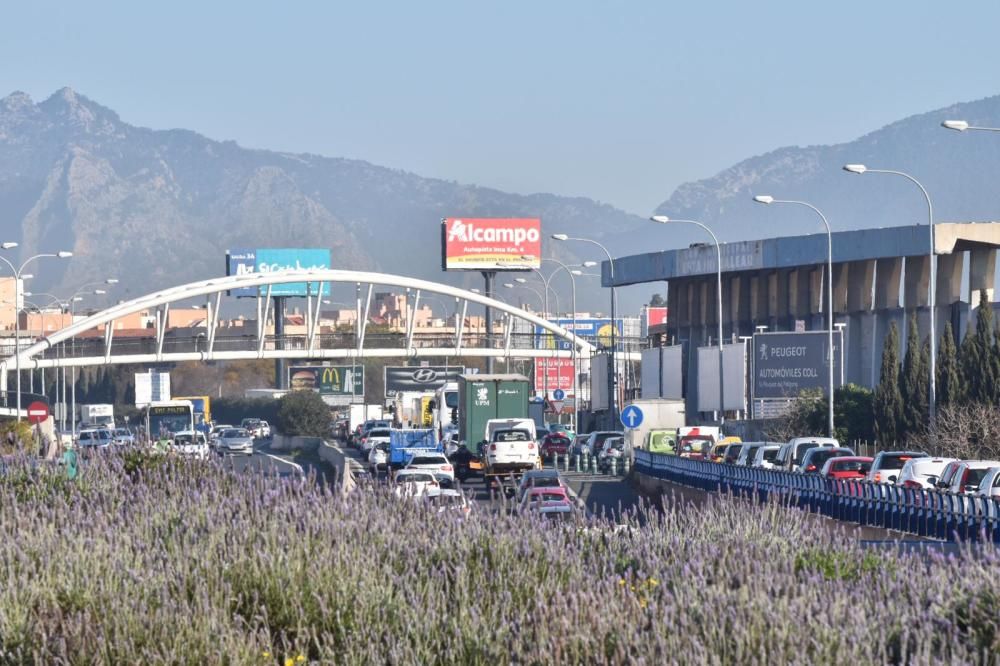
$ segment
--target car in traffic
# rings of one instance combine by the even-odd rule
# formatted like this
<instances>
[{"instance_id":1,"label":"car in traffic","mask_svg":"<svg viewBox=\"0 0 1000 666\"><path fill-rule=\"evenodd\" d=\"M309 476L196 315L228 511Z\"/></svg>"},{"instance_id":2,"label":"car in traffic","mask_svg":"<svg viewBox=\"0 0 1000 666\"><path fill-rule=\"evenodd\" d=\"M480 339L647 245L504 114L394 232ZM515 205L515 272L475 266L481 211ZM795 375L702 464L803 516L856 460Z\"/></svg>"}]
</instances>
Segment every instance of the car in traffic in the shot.
<instances>
[{"instance_id":1,"label":"car in traffic","mask_svg":"<svg viewBox=\"0 0 1000 666\"><path fill-rule=\"evenodd\" d=\"M800 473L819 473L826 461L835 457L851 457L856 455L852 449L844 447L817 447L808 450L804 455L802 461L793 471Z\"/></svg>"},{"instance_id":2,"label":"car in traffic","mask_svg":"<svg viewBox=\"0 0 1000 666\"><path fill-rule=\"evenodd\" d=\"M946 465L937 478L933 477L928 478L928 482L932 484L933 488L939 490L947 490L950 486L953 479L959 467L963 461L956 459Z\"/></svg>"},{"instance_id":3,"label":"car in traffic","mask_svg":"<svg viewBox=\"0 0 1000 666\"><path fill-rule=\"evenodd\" d=\"M801 464L806 452L812 448L825 447L839 447L839 441L833 438L819 437L797 437L782 445L772 464L775 468L789 471L794 469Z\"/></svg>"},{"instance_id":4,"label":"car in traffic","mask_svg":"<svg viewBox=\"0 0 1000 666\"><path fill-rule=\"evenodd\" d=\"M929 457L927 453L919 451L882 451L875 455L867 480L876 483L884 483L893 484L897 481L899 473L907 461L916 458L925 458Z\"/></svg>"},{"instance_id":5,"label":"car in traffic","mask_svg":"<svg viewBox=\"0 0 1000 666\"><path fill-rule=\"evenodd\" d=\"M612 437L624 437L624 432L620 431L596 431L589 434L586 444L582 448L582 452L587 455L595 456L602 448L605 440Z\"/></svg>"},{"instance_id":6,"label":"car in traffic","mask_svg":"<svg viewBox=\"0 0 1000 666\"><path fill-rule=\"evenodd\" d=\"M990 469L980 482L976 494L982 496L1000 500L1000 467L995 467Z\"/></svg>"},{"instance_id":7,"label":"car in traffic","mask_svg":"<svg viewBox=\"0 0 1000 666\"><path fill-rule=\"evenodd\" d=\"M757 448L750 466L764 469L777 469L775 462L781 447L779 444L765 444Z\"/></svg>"},{"instance_id":8,"label":"car in traffic","mask_svg":"<svg viewBox=\"0 0 1000 666\"><path fill-rule=\"evenodd\" d=\"M209 452L208 442L205 433L198 431L193 432L188 430L175 433L168 446L168 451L181 457L199 460L207 459Z\"/></svg>"},{"instance_id":9,"label":"car in traffic","mask_svg":"<svg viewBox=\"0 0 1000 666\"><path fill-rule=\"evenodd\" d=\"M469 515L472 510L472 504L464 493L456 489L429 487L422 494L422 498L426 505L440 514L454 513L464 517Z\"/></svg>"},{"instance_id":10,"label":"car in traffic","mask_svg":"<svg viewBox=\"0 0 1000 666\"><path fill-rule=\"evenodd\" d=\"M388 444L391 439L391 431L387 428L379 428L371 430L366 434L362 436L360 446L361 450L364 454L368 454L373 447L379 443L383 443Z\"/></svg>"},{"instance_id":11,"label":"car in traffic","mask_svg":"<svg viewBox=\"0 0 1000 666\"><path fill-rule=\"evenodd\" d=\"M914 458L905 462L898 475L895 485L913 489L934 489L934 483L950 463L960 462L953 458L929 457Z\"/></svg>"},{"instance_id":12,"label":"car in traffic","mask_svg":"<svg viewBox=\"0 0 1000 666\"><path fill-rule=\"evenodd\" d=\"M543 469L541 470L531 470L523 474L519 482L516 492L516 501L520 502L524 494L529 488L544 487L566 487L558 470L550 469Z\"/></svg>"},{"instance_id":13,"label":"car in traffic","mask_svg":"<svg viewBox=\"0 0 1000 666\"><path fill-rule=\"evenodd\" d=\"M623 437L612 437L606 439L597 455L598 465L599 469L607 471L609 469L613 460L618 461L624 456L625 441Z\"/></svg>"},{"instance_id":14,"label":"car in traffic","mask_svg":"<svg viewBox=\"0 0 1000 666\"><path fill-rule=\"evenodd\" d=\"M440 488L440 484L434 475L424 470L416 469L399 469L393 477L393 492L397 497L418 499L424 496L427 491L433 488Z\"/></svg>"},{"instance_id":15,"label":"car in traffic","mask_svg":"<svg viewBox=\"0 0 1000 666\"><path fill-rule=\"evenodd\" d=\"M561 433L571 440L575 436L575 432L568 426L564 424L554 423L547 424L547 432L551 434L557 434Z\"/></svg>"},{"instance_id":16,"label":"car in traffic","mask_svg":"<svg viewBox=\"0 0 1000 666\"><path fill-rule=\"evenodd\" d=\"M830 479L865 480L873 459L865 456L856 456L852 454L848 456L836 456L827 458L819 472L820 476Z\"/></svg>"},{"instance_id":17,"label":"car in traffic","mask_svg":"<svg viewBox=\"0 0 1000 666\"><path fill-rule=\"evenodd\" d=\"M230 428L221 432L217 439L216 450L220 453L240 453L252 455L254 451L254 438L250 431L244 428Z\"/></svg>"},{"instance_id":18,"label":"car in traffic","mask_svg":"<svg viewBox=\"0 0 1000 666\"><path fill-rule=\"evenodd\" d=\"M571 441L569 453L574 456L578 455L582 456L585 447L590 436L589 434L576 434Z\"/></svg>"},{"instance_id":19,"label":"car in traffic","mask_svg":"<svg viewBox=\"0 0 1000 666\"><path fill-rule=\"evenodd\" d=\"M554 487L533 487L526 489L518 505L518 511L523 512L532 508L532 505L547 502L558 502L571 503L572 499L569 495L567 489L561 485Z\"/></svg>"},{"instance_id":20,"label":"car in traffic","mask_svg":"<svg viewBox=\"0 0 1000 666\"><path fill-rule=\"evenodd\" d=\"M722 463L723 462L730 464L737 464L741 452L743 448L743 442L735 443L728 444L724 450Z\"/></svg>"},{"instance_id":21,"label":"car in traffic","mask_svg":"<svg viewBox=\"0 0 1000 666\"><path fill-rule=\"evenodd\" d=\"M947 491L957 494L976 494L979 490L981 483L992 469L1000 467L1000 461L990 460L976 460L974 461L963 461L958 464L950 485Z\"/></svg>"},{"instance_id":22,"label":"car in traffic","mask_svg":"<svg viewBox=\"0 0 1000 666\"><path fill-rule=\"evenodd\" d=\"M571 444L569 436L564 432L551 432L543 435L540 446L540 454L543 459L552 459L555 454L562 456L569 452Z\"/></svg>"},{"instance_id":23,"label":"car in traffic","mask_svg":"<svg viewBox=\"0 0 1000 666\"><path fill-rule=\"evenodd\" d=\"M385 471L388 469L389 449L389 444L385 442L379 442L373 446L369 452L368 458L368 462L370 473L374 475L381 471Z\"/></svg>"},{"instance_id":24,"label":"car in traffic","mask_svg":"<svg viewBox=\"0 0 1000 666\"><path fill-rule=\"evenodd\" d=\"M214 448L216 445L218 439L223 431L237 427L229 424L216 424L211 429L208 437L210 446Z\"/></svg>"},{"instance_id":25,"label":"car in traffic","mask_svg":"<svg viewBox=\"0 0 1000 666\"><path fill-rule=\"evenodd\" d=\"M101 428L99 429L89 429L81 430L77 436L77 443L79 447L90 449L101 449L109 447L113 444L114 438L111 430Z\"/></svg>"},{"instance_id":26,"label":"car in traffic","mask_svg":"<svg viewBox=\"0 0 1000 666\"><path fill-rule=\"evenodd\" d=\"M113 441L116 446L132 446L136 442L134 434L127 428L116 428L113 432Z\"/></svg>"},{"instance_id":27,"label":"car in traffic","mask_svg":"<svg viewBox=\"0 0 1000 666\"><path fill-rule=\"evenodd\" d=\"M425 471L435 476L438 480L447 479L449 485L454 484L454 467L445 455L439 452L427 451L429 452L420 452L410 457L402 469L405 470L418 470Z\"/></svg>"}]
</instances>

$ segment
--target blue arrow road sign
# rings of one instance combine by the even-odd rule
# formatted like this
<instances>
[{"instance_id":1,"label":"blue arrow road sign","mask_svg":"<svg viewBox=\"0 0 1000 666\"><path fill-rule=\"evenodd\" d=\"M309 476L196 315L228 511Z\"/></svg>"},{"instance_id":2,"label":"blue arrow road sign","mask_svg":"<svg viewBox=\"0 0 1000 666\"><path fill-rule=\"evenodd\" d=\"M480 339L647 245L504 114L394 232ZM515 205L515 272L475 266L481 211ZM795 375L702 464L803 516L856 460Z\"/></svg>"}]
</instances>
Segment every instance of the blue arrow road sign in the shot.
<instances>
[{"instance_id":1,"label":"blue arrow road sign","mask_svg":"<svg viewBox=\"0 0 1000 666\"><path fill-rule=\"evenodd\" d=\"M632 405L625 408L620 415L620 421L626 428L633 429L637 428L642 424L644 416L642 410L636 406Z\"/></svg>"},{"instance_id":2,"label":"blue arrow road sign","mask_svg":"<svg viewBox=\"0 0 1000 666\"><path fill-rule=\"evenodd\" d=\"M562 401L565 397L565 392L561 389L555 389L553 392L553 399L557 401Z\"/></svg>"}]
</instances>

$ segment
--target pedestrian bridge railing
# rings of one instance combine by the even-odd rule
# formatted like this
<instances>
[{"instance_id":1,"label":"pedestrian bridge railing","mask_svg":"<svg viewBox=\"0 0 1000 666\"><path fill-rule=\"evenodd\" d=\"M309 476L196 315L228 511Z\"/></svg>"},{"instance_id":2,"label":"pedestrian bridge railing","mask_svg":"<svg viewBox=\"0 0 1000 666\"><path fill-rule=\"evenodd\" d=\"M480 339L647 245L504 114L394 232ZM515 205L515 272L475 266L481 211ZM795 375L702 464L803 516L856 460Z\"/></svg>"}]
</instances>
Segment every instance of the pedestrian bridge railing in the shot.
<instances>
[{"instance_id":1,"label":"pedestrian bridge railing","mask_svg":"<svg viewBox=\"0 0 1000 666\"><path fill-rule=\"evenodd\" d=\"M634 468L636 472L667 481L712 492L721 492L750 497L762 502L774 499L841 521L898 531L925 537L954 542L959 541L1000 543L1000 501L991 497L950 493L945 491L909 488L863 481L826 479L815 474L805 474L684 458L673 455L636 450Z\"/></svg>"}]
</instances>

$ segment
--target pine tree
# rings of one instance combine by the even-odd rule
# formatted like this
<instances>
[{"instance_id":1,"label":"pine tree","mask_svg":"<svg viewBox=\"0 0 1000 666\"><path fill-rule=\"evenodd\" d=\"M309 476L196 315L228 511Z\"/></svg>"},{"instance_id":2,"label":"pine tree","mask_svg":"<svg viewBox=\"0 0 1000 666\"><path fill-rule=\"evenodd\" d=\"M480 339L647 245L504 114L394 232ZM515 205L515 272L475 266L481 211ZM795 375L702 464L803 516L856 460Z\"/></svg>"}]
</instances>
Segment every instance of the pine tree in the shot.
<instances>
[{"instance_id":1,"label":"pine tree","mask_svg":"<svg viewBox=\"0 0 1000 666\"><path fill-rule=\"evenodd\" d=\"M947 322L945 326L938 353L936 372L937 388L936 396L938 405L942 406L961 403L964 398L964 393L960 375L958 352L955 342L951 323Z\"/></svg>"},{"instance_id":2,"label":"pine tree","mask_svg":"<svg viewBox=\"0 0 1000 666\"><path fill-rule=\"evenodd\" d=\"M902 399L899 389L899 381L900 367L898 358L899 352L899 335L897 325L893 322L885 339L881 364L879 385L876 387L874 401L875 429L878 440L884 446L894 445L899 439L902 410Z\"/></svg>"},{"instance_id":3,"label":"pine tree","mask_svg":"<svg viewBox=\"0 0 1000 666\"><path fill-rule=\"evenodd\" d=\"M920 342L916 313L911 313L908 323L907 348L904 357L902 371L900 378L900 392L902 403L901 431L899 435L904 438L909 435L918 433L926 422L928 397L926 376L928 365Z\"/></svg>"},{"instance_id":4,"label":"pine tree","mask_svg":"<svg viewBox=\"0 0 1000 666\"><path fill-rule=\"evenodd\" d=\"M960 352L962 381L967 391L967 399L972 402L991 403L996 384L996 378L992 361L993 349L993 334L994 328L992 308L989 303L984 290L981 294L980 306L977 310L975 332L966 334L961 346Z\"/></svg>"}]
</instances>

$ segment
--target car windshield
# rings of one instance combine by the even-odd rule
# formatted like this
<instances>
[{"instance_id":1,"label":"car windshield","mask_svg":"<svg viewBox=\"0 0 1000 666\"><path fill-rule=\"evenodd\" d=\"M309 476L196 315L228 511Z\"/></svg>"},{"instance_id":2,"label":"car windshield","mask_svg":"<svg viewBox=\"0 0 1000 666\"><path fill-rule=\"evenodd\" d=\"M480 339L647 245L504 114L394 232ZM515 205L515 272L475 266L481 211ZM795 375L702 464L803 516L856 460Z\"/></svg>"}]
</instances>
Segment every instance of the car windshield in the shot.
<instances>
[{"instance_id":1,"label":"car windshield","mask_svg":"<svg viewBox=\"0 0 1000 666\"><path fill-rule=\"evenodd\" d=\"M439 507L446 507L463 506L465 503L464 497L460 495L450 494L440 494L429 498L432 504Z\"/></svg>"},{"instance_id":2,"label":"car windshield","mask_svg":"<svg viewBox=\"0 0 1000 666\"><path fill-rule=\"evenodd\" d=\"M620 437L622 433L614 432L610 432L606 433L600 433L595 436L595 444L602 445L607 439L615 437Z\"/></svg>"},{"instance_id":3,"label":"car windshield","mask_svg":"<svg viewBox=\"0 0 1000 666\"><path fill-rule=\"evenodd\" d=\"M738 456L742 447L742 443L737 445L731 445L727 448L725 456L729 457L734 457Z\"/></svg>"},{"instance_id":4,"label":"car windshield","mask_svg":"<svg viewBox=\"0 0 1000 666\"><path fill-rule=\"evenodd\" d=\"M793 458L793 464L800 465L807 451L811 450L820 446L818 443L804 443L806 444L801 444L796 447L795 455Z\"/></svg>"},{"instance_id":5,"label":"car windshield","mask_svg":"<svg viewBox=\"0 0 1000 666\"><path fill-rule=\"evenodd\" d=\"M981 468L977 469L969 469L965 483L966 487L978 487L987 474L990 472L990 468Z\"/></svg>"},{"instance_id":6,"label":"car windshield","mask_svg":"<svg viewBox=\"0 0 1000 666\"><path fill-rule=\"evenodd\" d=\"M923 456L915 454L888 454L881 457L879 464L879 469L884 470L900 470L904 466L906 462L914 458Z\"/></svg>"},{"instance_id":7,"label":"car windshield","mask_svg":"<svg viewBox=\"0 0 1000 666\"><path fill-rule=\"evenodd\" d=\"M385 429L374 429L369 433L369 437L388 438L391 436L389 430Z\"/></svg>"},{"instance_id":8,"label":"car windshield","mask_svg":"<svg viewBox=\"0 0 1000 666\"><path fill-rule=\"evenodd\" d=\"M529 437L527 431L517 430L502 430L494 433L494 441L503 442L512 442L529 441Z\"/></svg>"},{"instance_id":9,"label":"car windshield","mask_svg":"<svg viewBox=\"0 0 1000 666\"><path fill-rule=\"evenodd\" d=\"M683 452L702 453L708 449L712 442L712 439L690 438L683 438L681 444Z\"/></svg>"},{"instance_id":10,"label":"car windshield","mask_svg":"<svg viewBox=\"0 0 1000 666\"><path fill-rule=\"evenodd\" d=\"M447 463L447 459L442 456L416 456L411 460L411 465L441 465Z\"/></svg>"},{"instance_id":11,"label":"car windshield","mask_svg":"<svg viewBox=\"0 0 1000 666\"><path fill-rule=\"evenodd\" d=\"M428 483L434 480L430 474L399 474L397 477L397 483Z\"/></svg>"},{"instance_id":12,"label":"car windshield","mask_svg":"<svg viewBox=\"0 0 1000 666\"><path fill-rule=\"evenodd\" d=\"M175 436L175 443L183 445L188 444L194 443L194 439L193 435L189 434L179 434Z\"/></svg>"},{"instance_id":13,"label":"car windshield","mask_svg":"<svg viewBox=\"0 0 1000 666\"><path fill-rule=\"evenodd\" d=\"M821 467L825 462L831 458L839 456L848 455L849 453L842 450L831 448L825 448L822 450L813 450L808 457L808 462L817 467Z\"/></svg>"},{"instance_id":14,"label":"car windshield","mask_svg":"<svg viewBox=\"0 0 1000 666\"><path fill-rule=\"evenodd\" d=\"M779 449L775 448L776 449L764 449L762 456L763 460L767 462L772 462L776 459Z\"/></svg>"},{"instance_id":15,"label":"car windshield","mask_svg":"<svg viewBox=\"0 0 1000 666\"><path fill-rule=\"evenodd\" d=\"M871 463L867 461L851 460L844 461L839 461L832 464L831 471L842 472L866 472L870 469Z\"/></svg>"},{"instance_id":16,"label":"car windshield","mask_svg":"<svg viewBox=\"0 0 1000 666\"><path fill-rule=\"evenodd\" d=\"M567 496L563 493L549 492L543 492L543 493L531 495L531 501L541 502L560 501L565 501Z\"/></svg>"},{"instance_id":17,"label":"car windshield","mask_svg":"<svg viewBox=\"0 0 1000 666\"><path fill-rule=\"evenodd\" d=\"M541 477L539 478L535 478L531 480L531 486L538 488L561 487L561 483L558 478L550 477Z\"/></svg>"},{"instance_id":18,"label":"car windshield","mask_svg":"<svg viewBox=\"0 0 1000 666\"><path fill-rule=\"evenodd\" d=\"M249 433L243 429L231 429L224 432L223 435L224 438L244 438L249 437Z\"/></svg>"}]
</instances>

